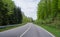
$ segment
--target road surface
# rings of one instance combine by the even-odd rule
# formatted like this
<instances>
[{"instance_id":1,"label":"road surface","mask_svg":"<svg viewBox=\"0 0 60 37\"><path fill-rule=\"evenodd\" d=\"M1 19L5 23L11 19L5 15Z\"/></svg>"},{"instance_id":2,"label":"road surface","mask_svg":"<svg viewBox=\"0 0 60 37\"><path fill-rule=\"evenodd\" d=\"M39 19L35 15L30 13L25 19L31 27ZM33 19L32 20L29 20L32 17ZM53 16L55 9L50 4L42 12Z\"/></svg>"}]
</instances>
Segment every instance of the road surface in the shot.
<instances>
[{"instance_id":1,"label":"road surface","mask_svg":"<svg viewBox=\"0 0 60 37\"><path fill-rule=\"evenodd\" d=\"M53 35L42 28L38 26L36 26L36 25L31 23L27 23L27 24L21 27L19 27L9 30L2 32L0 32L0 37L55 37Z\"/></svg>"}]
</instances>

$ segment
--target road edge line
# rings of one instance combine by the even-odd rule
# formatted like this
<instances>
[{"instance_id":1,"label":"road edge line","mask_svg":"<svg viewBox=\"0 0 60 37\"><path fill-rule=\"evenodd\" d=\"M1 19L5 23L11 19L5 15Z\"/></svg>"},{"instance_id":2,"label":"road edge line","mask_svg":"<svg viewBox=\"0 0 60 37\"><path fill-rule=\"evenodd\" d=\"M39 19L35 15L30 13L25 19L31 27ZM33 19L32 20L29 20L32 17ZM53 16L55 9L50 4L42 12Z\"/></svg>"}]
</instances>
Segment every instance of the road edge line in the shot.
<instances>
[{"instance_id":1,"label":"road edge line","mask_svg":"<svg viewBox=\"0 0 60 37\"><path fill-rule=\"evenodd\" d=\"M42 27L37 25L34 25L39 27L48 33L53 37L56 37L54 35Z\"/></svg>"}]
</instances>

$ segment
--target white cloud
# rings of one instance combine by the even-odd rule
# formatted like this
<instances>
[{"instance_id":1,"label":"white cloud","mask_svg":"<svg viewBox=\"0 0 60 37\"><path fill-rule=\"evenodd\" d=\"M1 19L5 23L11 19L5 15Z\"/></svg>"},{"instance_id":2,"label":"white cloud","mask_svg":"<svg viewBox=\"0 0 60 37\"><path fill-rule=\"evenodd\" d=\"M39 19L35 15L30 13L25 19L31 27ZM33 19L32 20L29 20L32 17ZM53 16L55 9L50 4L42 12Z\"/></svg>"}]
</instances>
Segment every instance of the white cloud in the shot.
<instances>
[{"instance_id":1,"label":"white cloud","mask_svg":"<svg viewBox=\"0 0 60 37\"><path fill-rule=\"evenodd\" d=\"M37 5L40 0L13 0L17 6L21 7L22 10L26 16L31 17L34 19L35 19L38 17L36 16L37 12L36 14L37 8L36 10L37 6Z\"/></svg>"}]
</instances>

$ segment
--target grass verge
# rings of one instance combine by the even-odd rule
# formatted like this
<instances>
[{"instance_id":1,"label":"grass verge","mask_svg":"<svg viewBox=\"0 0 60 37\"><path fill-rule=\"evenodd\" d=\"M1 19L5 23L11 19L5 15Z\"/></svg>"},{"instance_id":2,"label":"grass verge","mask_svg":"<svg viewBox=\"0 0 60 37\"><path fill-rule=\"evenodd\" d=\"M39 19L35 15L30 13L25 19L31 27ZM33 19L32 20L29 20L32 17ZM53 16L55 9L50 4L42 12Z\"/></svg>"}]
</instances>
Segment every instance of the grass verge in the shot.
<instances>
[{"instance_id":1,"label":"grass verge","mask_svg":"<svg viewBox=\"0 0 60 37\"><path fill-rule=\"evenodd\" d=\"M60 29L56 29L56 28L45 25L39 25L48 31L50 32L57 37L60 37Z\"/></svg>"}]
</instances>

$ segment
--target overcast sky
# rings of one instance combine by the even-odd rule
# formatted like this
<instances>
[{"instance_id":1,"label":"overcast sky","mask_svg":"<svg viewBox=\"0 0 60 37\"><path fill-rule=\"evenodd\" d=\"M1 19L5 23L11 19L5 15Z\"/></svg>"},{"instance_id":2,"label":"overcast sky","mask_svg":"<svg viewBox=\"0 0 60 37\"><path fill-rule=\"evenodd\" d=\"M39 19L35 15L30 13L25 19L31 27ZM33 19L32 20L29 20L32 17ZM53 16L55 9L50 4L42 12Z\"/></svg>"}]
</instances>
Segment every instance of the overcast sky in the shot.
<instances>
[{"instance_id":1,"label":"overcast sky","mask_svg":"<svg viewBox=\"0 0 60 37\"><path fill-rule=\"evenodd\" d=\"M15 2L16 6L22 7L21 8L21 9L27 17L32 17L34 19L38 18L37 17L37 4L38 4L40 0L12 0Z\"/></svg>"}]
</instances>

